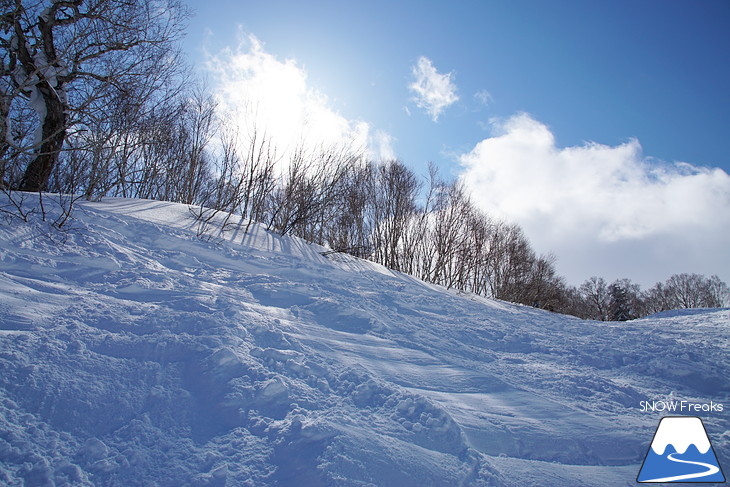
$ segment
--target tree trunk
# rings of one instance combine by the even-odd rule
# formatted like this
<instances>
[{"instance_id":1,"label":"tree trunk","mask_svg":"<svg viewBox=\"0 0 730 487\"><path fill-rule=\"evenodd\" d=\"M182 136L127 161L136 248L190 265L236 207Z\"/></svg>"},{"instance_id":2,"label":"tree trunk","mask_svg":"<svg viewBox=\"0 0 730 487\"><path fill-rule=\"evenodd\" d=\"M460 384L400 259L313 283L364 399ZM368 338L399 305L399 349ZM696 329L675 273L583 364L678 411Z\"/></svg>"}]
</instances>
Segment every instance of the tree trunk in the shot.
<instances>
[{"instance_id":1,"label":"tree trunk","mask_svg":"<svg viewBox=\"0 0 730 487\"><path fill-rule=\"evenodd\" d=\"M20 185L20 191L37 192L47 189L49 179L53 169L57 162L66 136L66 117L65 106L54 89L45 81L36 86L42 97L45 105L46 113L42 121L42 138L40 147L35 158L27 167Z\"/></svg>"}]
</instances>

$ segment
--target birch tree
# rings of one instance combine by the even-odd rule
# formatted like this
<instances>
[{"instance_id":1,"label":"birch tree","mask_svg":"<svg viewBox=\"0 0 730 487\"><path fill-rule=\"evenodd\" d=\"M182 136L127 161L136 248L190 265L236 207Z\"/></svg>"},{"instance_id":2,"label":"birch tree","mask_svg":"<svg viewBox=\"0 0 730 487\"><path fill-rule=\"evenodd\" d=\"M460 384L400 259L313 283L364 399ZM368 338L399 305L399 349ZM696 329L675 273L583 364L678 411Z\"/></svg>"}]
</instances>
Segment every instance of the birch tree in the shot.
<instances>
[{"instance_id":1,"label":"birch tree","mask_svg":"<svg viewBox=\"0 0 730 487\"><path fill-rule=\"evenodd\" d=\"M84 124L92 117L100 115L89 112L98 100L110 96L124 96L129 92L141 97L149 96L166 83L171 71L176 71L179 61L175 45L183 32L183 23L188 13L179 0L2 0L0 19L0 47L3 65L1 71L3 92L0 113L6 143L20 148L31 156L16 187L25 191L41 191L45 189L70 132L87 130ZM13 112L29 108L35 113L36 130L33 137L18 141L17 135L6 128ZM147 91L140 94L140 85Z\"/></svg>"}]
</instances>

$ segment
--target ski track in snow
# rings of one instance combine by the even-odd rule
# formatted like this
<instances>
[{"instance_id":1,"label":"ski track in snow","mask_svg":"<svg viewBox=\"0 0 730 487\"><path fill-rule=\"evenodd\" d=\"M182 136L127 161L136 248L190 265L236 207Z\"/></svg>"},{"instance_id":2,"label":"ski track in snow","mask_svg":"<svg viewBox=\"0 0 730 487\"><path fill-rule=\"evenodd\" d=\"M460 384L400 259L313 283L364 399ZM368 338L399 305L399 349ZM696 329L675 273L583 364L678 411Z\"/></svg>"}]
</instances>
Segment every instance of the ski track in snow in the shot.
<instances>
[{"instance_id":1,"label":"ski track in snow","mask_svg":"<svg viewBox=\"0 0 730 487\"><path fill-rule=\"evenodd\" d=\"M101 203L79 203L69 230L56 233L36 217L30 224L0 221L0 485L235 485L387 485L598 486L632 485L660 415L640 412L639 401L678 397L700 403L719 402L729 406L728 310L671 314L625 323L595 323L447 290L346 255L320 256L321 248L294 238L276 236L255 224L247 235L241 225L198 227L186 205L112 198ZM726 414L704 418L713 431L730 431ZM727 451L728 433L712 440L717 452Z\"/></svg>"}]
</instances>

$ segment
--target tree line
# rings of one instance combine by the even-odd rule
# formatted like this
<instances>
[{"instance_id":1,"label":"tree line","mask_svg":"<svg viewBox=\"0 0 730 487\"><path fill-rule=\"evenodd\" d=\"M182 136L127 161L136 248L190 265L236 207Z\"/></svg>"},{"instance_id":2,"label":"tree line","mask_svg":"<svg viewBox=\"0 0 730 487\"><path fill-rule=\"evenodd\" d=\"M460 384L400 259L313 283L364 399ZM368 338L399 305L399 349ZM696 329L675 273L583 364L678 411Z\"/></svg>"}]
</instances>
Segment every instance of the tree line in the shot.
<instances>
[{"instance_id":1,"label":"tree line","mask_svg":"<svg viewBox=\"0 0 730 487\"><path fill-rule=\"evenodd\" d=\"M698 308L718 308L730 305L730 292L727 285L716 274L709 277L694 273L673 274L664 282L659 282L643 292L639 285L628 279L619 279L610 284L600 277L592 277L577 288L570 289L569 292L577 304L571 313L582 318L605 321L621 321L638 318L668 310Z\"/></svg>"},{"instance_id":2,"label":"tree line","mask_svg":"<svg viewBox=\"0 0 730 487\"><path fill-rule=\"evenodd\" d=\"M399 160L372 161L353 143L325 145L302 141L283 150L255 124L240 126L234 117L221 113L208 90L191 76L178 47L188 13L179 0L0 0L0 190L11 196L13 191L73 194L94 200L107 196L157 199L189 204L203 225L217 214L242 216L246 222L258 222L283 235L293 235L453 289L593 319L628 319L675 307L718 306L727 304L727 286L715 276L678 275L644 292L626 279L609 284L595 277L575 289L556 273L554 256L536 254L519 226L501 221L475 206L460 181L443 179L433 165L423 178Z\"/></svg>"}]
</instances>

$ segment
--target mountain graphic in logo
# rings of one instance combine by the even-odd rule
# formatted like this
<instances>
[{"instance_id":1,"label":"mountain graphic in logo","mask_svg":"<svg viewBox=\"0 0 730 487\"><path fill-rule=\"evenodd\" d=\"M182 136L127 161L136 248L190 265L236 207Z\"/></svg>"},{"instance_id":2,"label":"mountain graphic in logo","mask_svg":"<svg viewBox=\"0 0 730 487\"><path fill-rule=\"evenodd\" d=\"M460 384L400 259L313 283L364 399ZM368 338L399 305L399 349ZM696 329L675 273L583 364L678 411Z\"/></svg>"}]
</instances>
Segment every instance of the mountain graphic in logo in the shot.
<instances>
[{"instance_id":1,"label":"mountain graphic in logo","mask_svg":"<svg viewBox=\"0 0 730 487\"><path fill-rule=\"evenodd\" d=\"M701 419L697 417L663 417L660 422L637 478L638 483L658 483L681 482L696 483L725 482L725 478L719 464Z\"/></svg>"}]
</instances>

